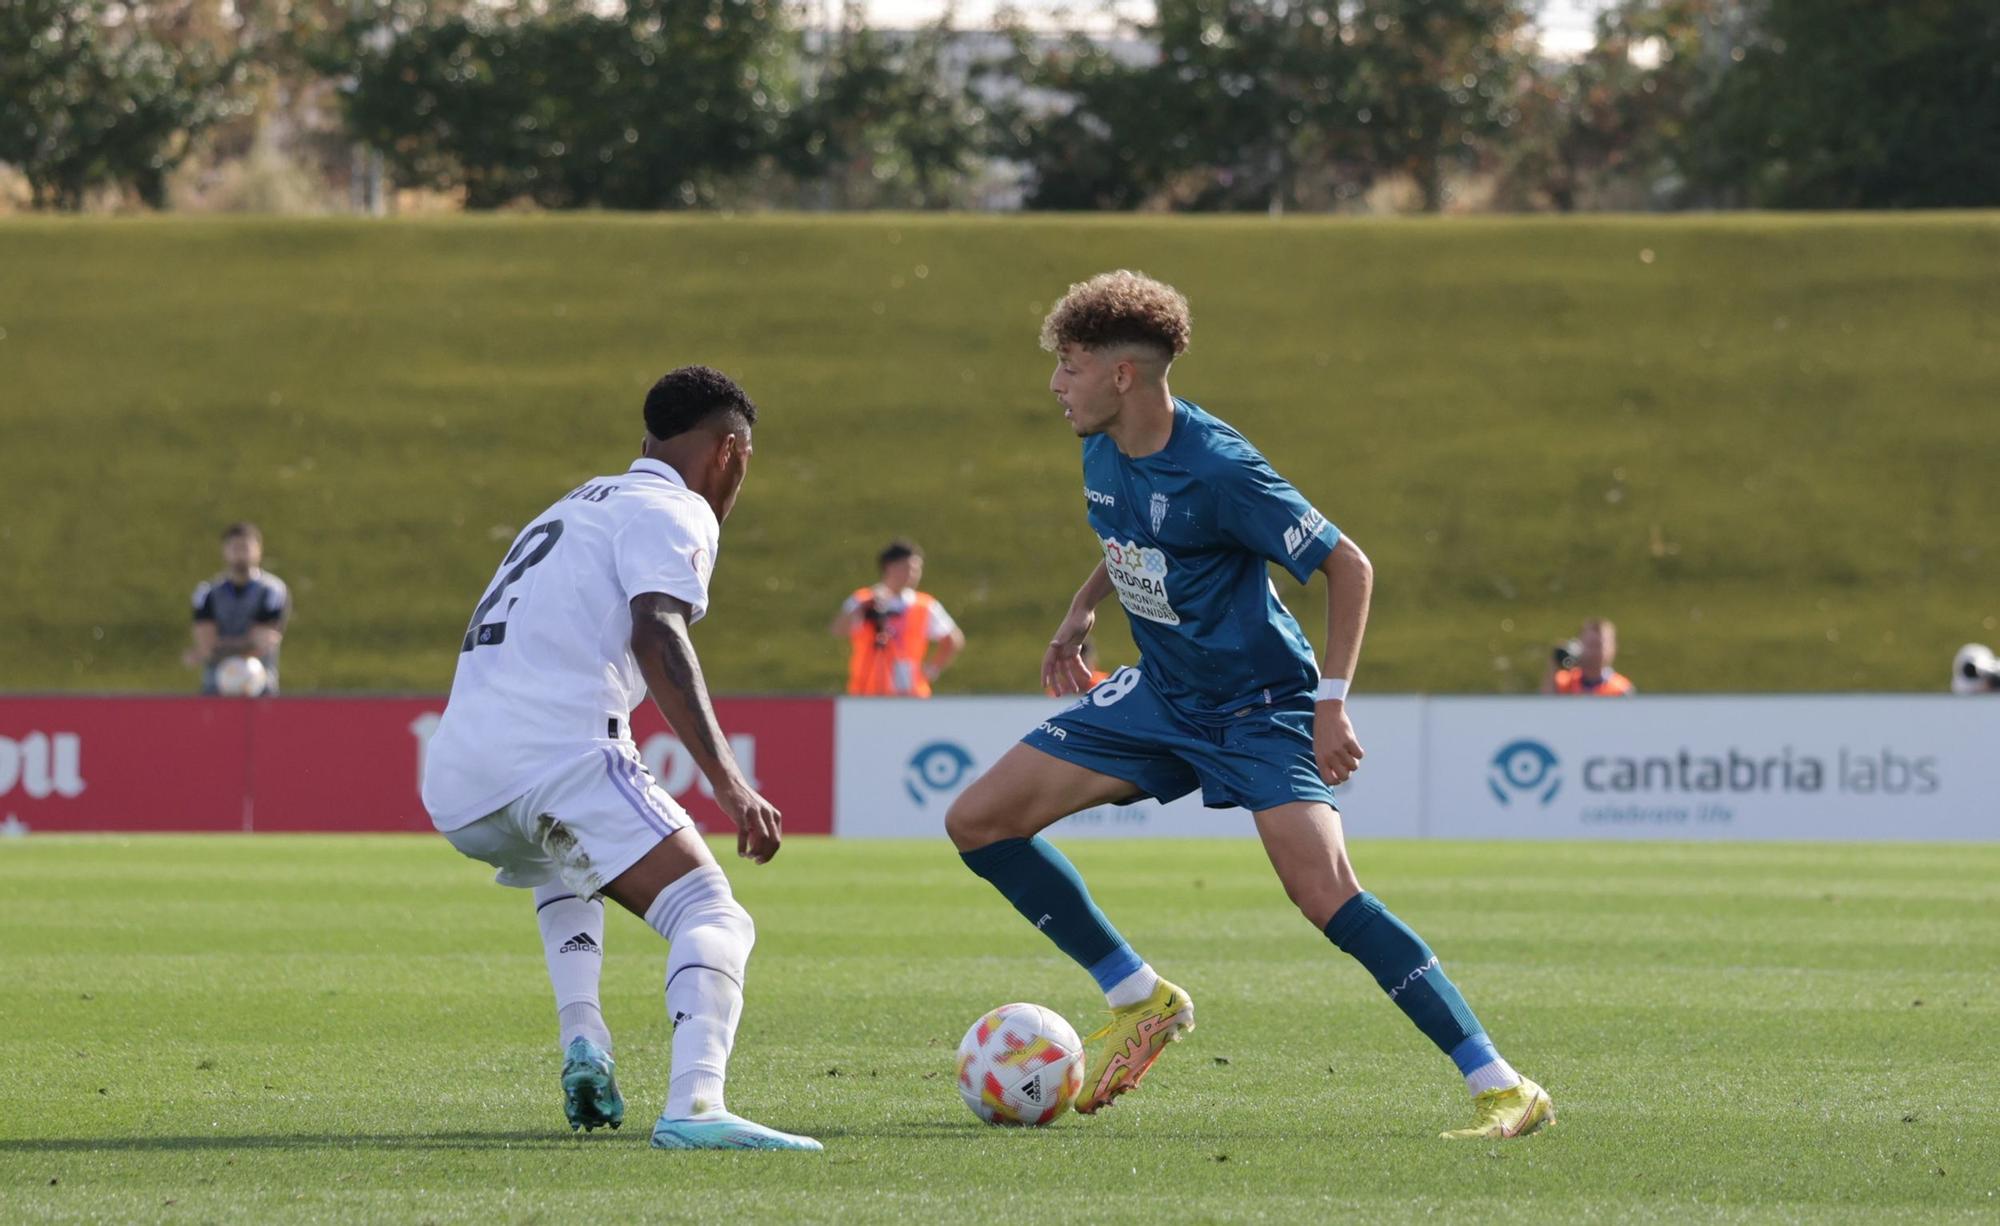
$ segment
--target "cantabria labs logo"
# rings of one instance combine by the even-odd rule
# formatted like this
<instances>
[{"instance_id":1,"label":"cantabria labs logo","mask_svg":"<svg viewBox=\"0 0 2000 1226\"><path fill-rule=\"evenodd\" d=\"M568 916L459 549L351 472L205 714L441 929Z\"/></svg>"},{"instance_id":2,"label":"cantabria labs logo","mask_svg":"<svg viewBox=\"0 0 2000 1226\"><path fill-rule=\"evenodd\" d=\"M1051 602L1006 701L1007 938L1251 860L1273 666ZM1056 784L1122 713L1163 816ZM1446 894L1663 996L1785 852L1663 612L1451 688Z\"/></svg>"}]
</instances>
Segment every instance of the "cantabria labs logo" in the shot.
<instances>
[{"instance_id":1,"label":"cantabria labs logo","mask_svg":"<svg viewBox=\"0 0 2000 1226\"><path fill-rule=\"evenodd\" d=\"M1562 781L1557 757L1549 747L1536 740L1523 738L1509 743L1497 752L1491 762L1488 779L1489 789L1501 805L1510 805L1516 796L1533 795L1546 807L1561 789Z\"/></svg>"}]
</instances>

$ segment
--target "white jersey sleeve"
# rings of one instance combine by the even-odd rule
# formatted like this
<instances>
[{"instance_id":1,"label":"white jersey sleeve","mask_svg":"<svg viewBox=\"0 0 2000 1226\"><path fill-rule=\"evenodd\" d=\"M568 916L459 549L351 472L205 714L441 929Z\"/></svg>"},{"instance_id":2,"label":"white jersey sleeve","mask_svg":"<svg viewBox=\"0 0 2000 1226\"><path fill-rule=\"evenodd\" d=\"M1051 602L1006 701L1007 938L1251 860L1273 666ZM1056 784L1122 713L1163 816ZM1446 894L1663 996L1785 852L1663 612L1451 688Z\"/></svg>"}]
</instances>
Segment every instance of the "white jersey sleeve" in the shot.
<instances>
[{"instance_id":1,"label":"white jersey sleeve","mask_svg":"<svg viewBox=\"0 0 2000 1226\"><path fill-rule=\"evenodd\" d=\"M698 621L707 611L709 585L719 544L719 524L709 506L701 500L681 498L663 503L657 515L628 521L613 539L612 550L617 577L628 602L646 593L664 593L690 605L690 621Z\"/></svg>"}]
</instances>

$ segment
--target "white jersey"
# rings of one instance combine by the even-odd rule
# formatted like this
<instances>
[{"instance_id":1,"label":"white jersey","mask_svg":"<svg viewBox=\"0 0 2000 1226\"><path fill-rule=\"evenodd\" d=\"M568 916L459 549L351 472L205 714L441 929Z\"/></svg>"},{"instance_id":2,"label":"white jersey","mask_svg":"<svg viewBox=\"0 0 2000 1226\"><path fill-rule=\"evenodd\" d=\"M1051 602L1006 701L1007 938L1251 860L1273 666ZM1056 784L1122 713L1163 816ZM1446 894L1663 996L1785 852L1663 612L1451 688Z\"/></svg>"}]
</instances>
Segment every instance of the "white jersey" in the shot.
<instances>
[{"instance_id":1,"label":"white jersey","mask_svg":"<svg viewBox=\"0 0 2000 1226\"><path fill-rule=\"evenodd\" d=\"M427 748L422 787L423 801L439 831L454 831L502 808L578 755L629 739L629 714L646 696L646 683L632 651L630 601L645 593L663 593L688 603L694 621L705 613L721 527L707 500L689 491L670 465L642 457L624 474L594 478L559 500L518 535L479 604L463 640L447 708Z\"/></svg>"}]
</instances>

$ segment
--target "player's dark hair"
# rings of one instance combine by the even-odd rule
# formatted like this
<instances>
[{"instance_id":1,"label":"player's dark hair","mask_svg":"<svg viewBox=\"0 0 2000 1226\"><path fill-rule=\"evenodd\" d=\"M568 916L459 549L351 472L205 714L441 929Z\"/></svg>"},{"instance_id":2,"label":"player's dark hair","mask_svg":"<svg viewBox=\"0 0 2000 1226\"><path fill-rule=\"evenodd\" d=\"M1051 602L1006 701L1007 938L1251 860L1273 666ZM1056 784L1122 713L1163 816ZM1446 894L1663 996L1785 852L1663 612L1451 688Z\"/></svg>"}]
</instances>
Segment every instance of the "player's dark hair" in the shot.
<instances>
[{"instance_id":1,"label":"player's dark hair","mask_svg":"<svg viewBox=\"0 0 2000 1226\"><path fill-rule=\"evenodd\" d=\"M253 523L246 521L238 521L228 525L222 532L220 539L224 543L239 538L245 538L261 542L262 536L260 529Z\"/></svg>"},{"instance_id":2,"label":"player's dark hair","mask_svg":"<svg viewBox=\"0 0 2000 1226\"><path fill-rule=\"evenodd\" d=\"M725 374L708 366L690 365L670 371L653 385L645 398L644 417L648 431L654 438L664 440L694 429L718 414L734 414L745 427L755 425L758 410L744 390Z\"/></svg>"},{"instance_id":3,"label":"player's dark hair","mask_svg":"<svg viewBox=\"0 0 2000 1226\"><path fill-rule=\"evenodd\" d=\"M878 568L886 569L890 565L914 556L922 557L922 549L913 542L902 538L896 538L878 554Z\"/></svg>"},{"instance_id":4,"label":"player's dark hair","mask_svg":"<svg viewBox=\"0 0 2000 1226\"><path fill-rule=\"evenodd\" d=\"M1187 350L1191 337L1191 313L1185 297L1168 284L1129 270L1117 270L1073 285L1044 321L1041 337L1042 348L1054 352L1069 344L1095 352L1134 344L1154 350L1169 363Z\"/></svg>"}]
</instances>

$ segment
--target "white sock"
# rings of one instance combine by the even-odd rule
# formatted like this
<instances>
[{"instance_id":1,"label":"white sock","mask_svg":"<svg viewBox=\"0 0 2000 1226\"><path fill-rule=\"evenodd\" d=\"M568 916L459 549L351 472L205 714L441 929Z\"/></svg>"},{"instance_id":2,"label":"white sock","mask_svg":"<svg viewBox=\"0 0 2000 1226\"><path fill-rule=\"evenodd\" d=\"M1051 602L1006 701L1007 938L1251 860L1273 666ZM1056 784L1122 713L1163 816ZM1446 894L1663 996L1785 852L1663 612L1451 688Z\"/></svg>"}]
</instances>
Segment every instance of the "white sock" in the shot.
<instances>
[{"instance_id":1,"label":"white sock","mask_svg":"<svg viewBox=\"0 0 2000 1226\"><path fill-rule=\"evenodd\" d=\"M1465 1079L1469 1090L1474 1096L1493 1090L1511 1088L1521 1083L1521 1077L1503 1057L1497 1059L1466 1074Z\"/></svg>"},{"instance_id":2,"label":"white sock","mask_svg":"<svg viewBox=\"0 0 2000 1226\"><path fill-rule=\"evenodd\" d=\"M1142 1002L1150 996L1157 988L1160 978L1149 964L1142 964L1140 968L1121 980L1106 992L1107 1003L1112 1009L1122 1008Z\"/></svg>"},{"instance_id":3,"label":"white sock","mask_svg":"<svg viewBox=\"0 0 2000 1226\"><path fill-rule=\"evenodd\" d=\"M735 900L721 868L710 866L691 872L667 886L648 909L645 920L672 943L667 966L666 1005L673 1024L672 1067L664 1118L679 1119L724 1109L725 1072L743 1007L742 981L756 933L750 917Z\"/></svg>"},{"instance_id":4,"label":"white sock","mask_svg":"<svg viewBox=\"0 0 2000 1226\"><path fill-rule=\"evenodd\" d=\"M601 1011L599 995L604 933L604 909L601 901L582 899L558 882L534 889L538 925L541 932L547 969L555 996L558 1013L560 1047L564 1049L577 1037L587 1037L609 1052L612 1040Z\"/></svg>"}]
</instances>

